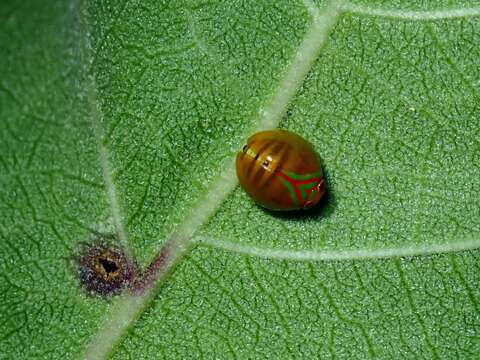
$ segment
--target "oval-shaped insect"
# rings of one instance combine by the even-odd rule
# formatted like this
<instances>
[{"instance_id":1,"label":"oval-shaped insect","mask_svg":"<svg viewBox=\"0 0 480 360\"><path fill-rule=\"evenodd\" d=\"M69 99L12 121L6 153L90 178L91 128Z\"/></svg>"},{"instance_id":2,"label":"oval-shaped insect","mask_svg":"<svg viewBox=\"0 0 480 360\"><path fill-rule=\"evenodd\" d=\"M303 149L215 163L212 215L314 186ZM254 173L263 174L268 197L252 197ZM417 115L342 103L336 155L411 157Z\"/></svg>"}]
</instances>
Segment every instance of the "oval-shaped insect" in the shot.
<instances>
[{"instance_id":1,"label":"oval-shaped insect","mask_svg":"<svg viewBox=\"0 0 480 360\"><path fill-rule=\"evenodd\" d=\"M256 133L248 139L247 143L238 154L236 160L236 170L241 187L260 205L271 210L289 210L308 209L316 205L325 193L325 183L319 158L311 144L297 134L284 130L270 130Z\"/></svg>"}]
</instances>

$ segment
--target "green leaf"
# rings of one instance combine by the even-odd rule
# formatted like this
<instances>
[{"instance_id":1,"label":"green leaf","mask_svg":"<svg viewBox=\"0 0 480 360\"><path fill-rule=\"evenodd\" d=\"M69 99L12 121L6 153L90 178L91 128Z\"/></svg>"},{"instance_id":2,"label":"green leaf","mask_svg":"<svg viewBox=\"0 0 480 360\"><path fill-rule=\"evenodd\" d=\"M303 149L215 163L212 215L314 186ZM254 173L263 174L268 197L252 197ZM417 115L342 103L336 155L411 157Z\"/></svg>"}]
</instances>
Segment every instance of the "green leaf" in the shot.
<instances>
[{"instance_id":1,"label":"green leaf","mask_svg":"<svg viewBox=\"0 0 480 360\"><path fill-rule=\"evenodd\" d=\"M0 5L1 80L0 85L0 358L269 358L473 358L479 353L480 312L479 308L480 182L480 79L478 74L480 11L476 2L440 0L431 3L370 1L320 3L300 2L170 2L142 1L66 3L5 2ZM328 183L328 198L317 210L296 215L272 214L261 209L237 186L232 160L247 136L258 129L277 127L289 128L312 142L321 156ZM127 293L110 300L87 295L78 282L71 258L99 232L117 232L119 244L129 250L143 270L154 260L159 266L145 292Z\"/></svg>"},{"instance_id":2,"label":"green leaf","mask_svg":"<svg viewBox=\"0 0 480 360\"><path fill-rule=\"evenodd\" d=\"M208 249L198 249L182 264L115 354L114 359L146 357L187 358L194 354L204 358L403 358L475 358L480 349L478 340L479 320L478 288L479 272L478 256L469 252L459 254L403 259L311 263L264 260Z\"/></svg>"}]
</instances>

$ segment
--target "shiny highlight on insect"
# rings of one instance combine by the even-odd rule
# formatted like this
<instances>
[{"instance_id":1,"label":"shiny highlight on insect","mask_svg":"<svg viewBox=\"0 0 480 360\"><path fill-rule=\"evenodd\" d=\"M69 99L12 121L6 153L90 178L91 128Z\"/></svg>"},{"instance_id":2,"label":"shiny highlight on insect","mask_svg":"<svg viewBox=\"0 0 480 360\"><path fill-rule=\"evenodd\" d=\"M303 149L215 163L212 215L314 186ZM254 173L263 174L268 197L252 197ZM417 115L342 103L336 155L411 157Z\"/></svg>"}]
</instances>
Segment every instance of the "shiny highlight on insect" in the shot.
<instances>
[{"instance_id":1,"label":"shiny highlight on insect","mask_svg":"<svg viewBox=\"0 0 480 360\"><path fill-rule=\"evenodd\" d=\"M300 136L288 131L279 129L259 132L250 137L241 152L237 153L236 164L237 176L242 187L258 204L268 209L283 211L288 210L309 209L316 205L325 194L325 183L319 158L311 144Z\"/></svg>"}]
</instances>

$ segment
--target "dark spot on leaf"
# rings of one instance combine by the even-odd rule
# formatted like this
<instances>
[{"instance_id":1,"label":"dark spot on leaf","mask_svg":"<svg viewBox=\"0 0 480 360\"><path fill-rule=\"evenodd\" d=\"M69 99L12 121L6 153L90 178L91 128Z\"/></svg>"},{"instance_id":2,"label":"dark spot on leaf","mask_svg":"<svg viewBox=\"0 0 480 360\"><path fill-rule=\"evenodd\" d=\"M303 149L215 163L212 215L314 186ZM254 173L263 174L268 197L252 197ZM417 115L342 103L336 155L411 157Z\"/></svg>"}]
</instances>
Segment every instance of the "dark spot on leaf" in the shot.
<instances>
[{"instance_id":1,"label":"dark spot on leaf","mask_svg":"<svg viewBox=\"0 0 480 360\"><path fill-rule=\"evenodd\" d=\"M136 274L136 264L120 247L111 244L105 241L108 237L98 237L90 243L85 245L80 252L74 259L79 282L89 294L107 297L118 295L121 291L132 283Z\"/></svg>"},{"instance_id":2,"label":"dark spot on leaf","mask_svg":"<svg viewBox=\"0 0 480 360\"><path fill-rule=\"evenodd\" d=\"M106 256L100 256L98 260L102 267L102 269L107 275L108 276L113 277L118 276L120 267L116 260Z\"/></svg>"}]
</instances>

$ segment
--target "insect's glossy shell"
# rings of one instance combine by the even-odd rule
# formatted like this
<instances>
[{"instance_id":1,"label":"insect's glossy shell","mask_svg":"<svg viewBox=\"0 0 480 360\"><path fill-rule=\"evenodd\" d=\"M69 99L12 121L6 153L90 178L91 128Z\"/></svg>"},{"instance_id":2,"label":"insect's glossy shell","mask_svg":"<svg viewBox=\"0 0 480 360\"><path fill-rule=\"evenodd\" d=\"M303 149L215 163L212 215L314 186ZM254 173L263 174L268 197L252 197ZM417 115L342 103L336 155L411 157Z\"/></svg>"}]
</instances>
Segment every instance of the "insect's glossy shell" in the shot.
<instances>
[{"instance_id":1,"label":"insect's glossy shell","mask_svg":"<svg viewBox=\"0 0 480 360\"><path fill-rule=\"evenodd\" d=\"M236 165L237 175L241 186L259 205L272 210L288 210L307 209L316 205L325 193L324 179L319 158L311 144L301 137L285 130L272 130L259 132L250 137L241 152L237 154Z\"/></svg>"}]
</instances>

